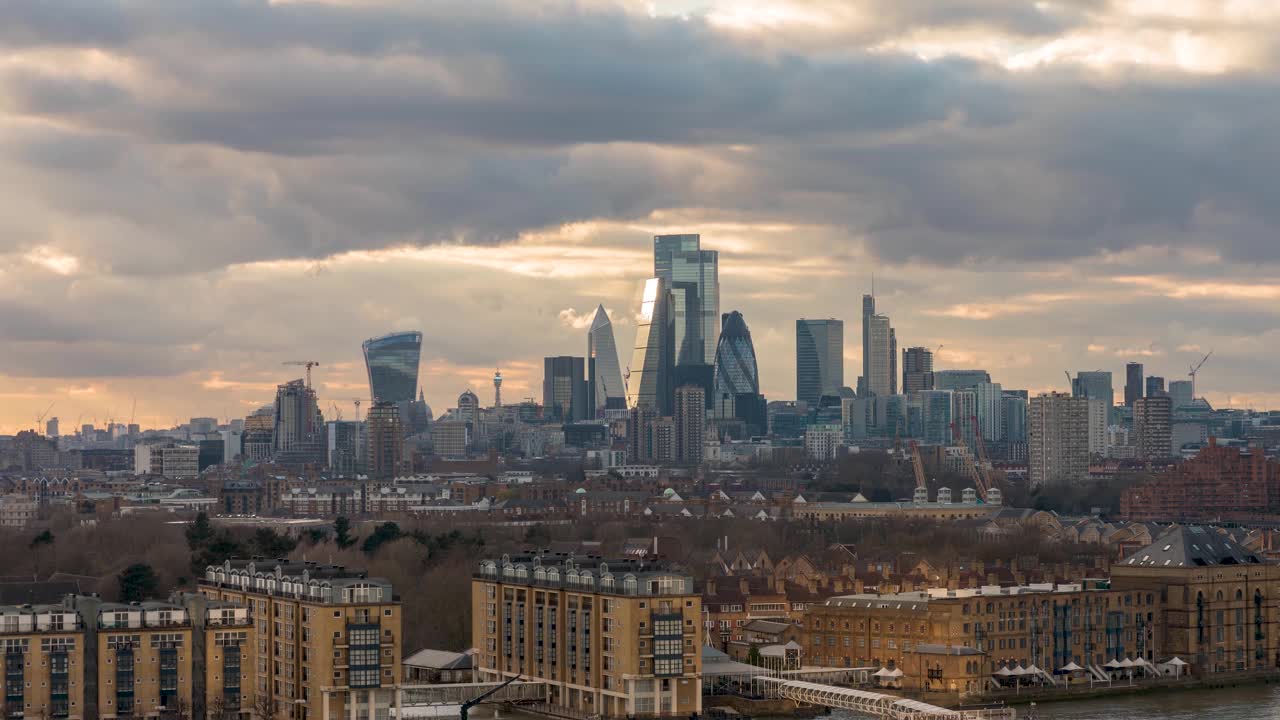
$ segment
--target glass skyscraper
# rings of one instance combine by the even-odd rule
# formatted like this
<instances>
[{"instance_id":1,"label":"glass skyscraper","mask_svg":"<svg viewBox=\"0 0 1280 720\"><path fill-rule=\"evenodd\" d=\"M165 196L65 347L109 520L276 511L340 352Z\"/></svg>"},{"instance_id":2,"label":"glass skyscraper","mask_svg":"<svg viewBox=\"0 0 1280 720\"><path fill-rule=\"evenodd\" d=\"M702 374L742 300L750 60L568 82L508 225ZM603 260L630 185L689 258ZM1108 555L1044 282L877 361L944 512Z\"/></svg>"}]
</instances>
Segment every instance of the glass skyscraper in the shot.
<instances>
[{"instance_id":1,"label":"glass skyscraper","mask_svg":"<svg viewBox=\"0 0 1280 720\"><path fill-rule=\"evenodd\" d=\"M741 419L761 430L765 428L764 403L759 391L759 379L757 361L749 329L741 313L734 311L722 316L722 321L715 361L714 378L714 411L716 417Z\"/></svg>"},{"instance_id":2,"label":"glass skyscraper","mask_svg":"<svg viewBox=\"0 0 1280 720\"><path fill-rule=\"evenodd\" d=\"M843 322L835 319L817 320L799 319L796 323L796 364L797 400L815 406L822 395L838 396L843 384Z\"/></svg>"},{"instance_id":3,"label":"glass skyscraper","mask_svg":"<svg viewBox=\"0 0 1280 720\"><path fill-rule=\"evenodd\" d=\"M601 410L626 410L625 392L612 325L604 306L599 305L588 333L587 361L588 365L588 398L593 405L590 411L598 417Z\"/></svg>"},{"instance_id":4,"label":"glass skyscraper","mask_svg":"<svg viewBox=\"0 0 1280 720\"><path fill-rule=\"evenodd\" d=\"M675 363L681 365L713 365L717 348L720 325L718 267L718 252L700 249L700 235L694 234L654 236L654 257L655 277L665 281L673 299L673 311Z\"/></svg>"},{"instance_id":5,"label":"glass skyscraper","mask_svg":"<svg viewBox=\"0 0 1280 720\"><path fill-rule=\"evenodd\" d=\"M587 419L588 411L587 385L584 372L584 358L568 356L545 357L544 363L543 406L546 413L559 422L570 423Z\"/></svg>"},{"instance_id":6,"label":"glass skyscraper","mask_svg":"<svg viewBox=\"0 0 1280 720\"><path fill-rule=\"evenodd\" d=\"M414 401L418 394L418 373L422 340L422 333L414 331L391 334L365 341L363 348L369 379L371 399L375 402L401 403Z\"/></svg>"},{"instance_id":7,"label":"glass skyscraper","mask_svg":"<svg viewBox=\"0 0 1280 720\"><path fill-rule=\"evenodd\" d=\"M674 323L671 292L666 281L660 278L651 278L645 283L632 360L627 376L627 403L629 408L646 407L654 409L662 416L670 415L673 401L674 349Z\"/></svg>"}]
</instances>

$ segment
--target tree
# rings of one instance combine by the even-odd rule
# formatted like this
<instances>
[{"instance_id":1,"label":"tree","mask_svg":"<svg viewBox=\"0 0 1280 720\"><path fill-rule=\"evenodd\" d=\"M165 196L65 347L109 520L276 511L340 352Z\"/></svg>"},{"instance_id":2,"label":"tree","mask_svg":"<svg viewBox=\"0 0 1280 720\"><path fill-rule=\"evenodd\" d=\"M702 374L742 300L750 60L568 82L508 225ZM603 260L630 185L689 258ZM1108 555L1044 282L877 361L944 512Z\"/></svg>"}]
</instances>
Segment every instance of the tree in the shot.
<instances>
[{"instance_id":1,"label":"tree","mask_svg":"<svg viewBox=\"0 0 1280 720\"><path fill-rule=\"evenodd\" d=\"M196 517L192 525L187 528L186 533L186 537L189 547L194 551L205 547L214 539L215 531L206 513L201 511Z\"/></svg>"},{"instance_id":2,"label":"tree","mask_svg":"<svg viewBox=\"0 0 1280 720\"><path fill-rule=\"evenodd\" d=\"M270 528L259 528L254 534L251 540L257 554L269 558L278 558L285 557L296 548L298 541L286 535L280 534Z\"/></svg>"},{"instance_id":3,"label":"tree","mask_svg":"<svg viewBox=\"0 0 1280 720\"><path fill-rule=\"evenodd\" d=\"M351 536L351 522L346 516L338 516L334 522L334 533L335 541L339 548L344 549L351 547L356 543L357 539Z\"/></svg>"},{"instance_id":4,"label":"tree","mask_svg":"<svg viewBox=\"0 0 1280 720\"><path fill-rule=\"evenodd\" d=\"M34 538L29 545L29 549L35 549L41 546L53 545L55 541L55 537L50 531L46 529Z\"/></svg>"},{"instance_id":5,"label":"tree","mask_svg":"<svg viewBox=\"0 0 1280 720\"><path fill-rule=\"evenodd\" d=\"M757 666L762 666L762 657L758 647L754 646L750 647L746 663Z\"/></svg>"},{"instance_id":6,"label":"tree","mask_svg":"<svg viewBox=\"0 0 1280 720\"><path fill-rule=\"evenodd\" d=\"M118 581L121 601L126 603L141 601L154 596L159 588L159 579L150 565L142 563L136 563L127 567L118 577Z\"/></svg>"},{"instance_id":7,"label":"tree","mask_svg":"<svg viewBox=\"0 0 1280 720\"><path fill-rule=\"evenodd\" d=\"M368 554L373 554L384 544L401 538L403 534L397 523L393 522L385 522L377 527L373 533L366 539L362 546L362 550Z\"/></svg>"},{"instance_id":8,"label":"tree","mask_svg":"<svg viewBox=\"0 0 1280 720\"><path fill-rule=\"evenodd\" d=\"M269 695L264 692L256 695L253 705L253 713L255 720L278 720L279 716L278 710L275 702Z\"/></svg>"},{"instance_id":9,"label":"tree","mask_svg":"<svg viewBox=\"0 0 1280 720\"><path fill-rule=\"evenodd\" d=\"M226 703L221 695L214 695L206 704L206 709L205 716L206 720L226 720L227 711L226 710Z\"/></svg>"}]
</instances>

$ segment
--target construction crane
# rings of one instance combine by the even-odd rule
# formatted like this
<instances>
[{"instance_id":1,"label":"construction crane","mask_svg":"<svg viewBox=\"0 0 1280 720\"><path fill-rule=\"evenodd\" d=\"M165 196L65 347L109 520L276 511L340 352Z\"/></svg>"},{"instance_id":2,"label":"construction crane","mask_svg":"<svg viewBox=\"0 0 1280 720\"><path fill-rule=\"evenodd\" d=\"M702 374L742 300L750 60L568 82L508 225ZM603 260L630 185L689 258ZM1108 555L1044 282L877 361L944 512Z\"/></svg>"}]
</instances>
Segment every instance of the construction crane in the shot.
<instances>
[{"instance_id":1,"label":"construction crane","mask_svg":"<svg viewBox=\"0 0 1280 720\"><path fill-rule=\"evenodd\" d=\"M918 442L912 438L909 444L913 469L915 477L917 489L927 489L927 483L922 459Z\"/></svg>"},{"instance_id":2,"label":"construction crane","mask_svg":"<svg viewBox=\"0 0 1280 720\"><path fill-rule=\"evenodd\" d=\"M981 484L980 491L984 500L988 500L990 489L995 486L988 471L990 464L985 448L985 441L978 416L971 416L975 434L975 443L977 447L977 469Z\"/></svg>"},{"instance_id":3,"label":"construction crane","mask_svg":"<svg viewBox=\"0 0 1280 720\"><path fill-rule=\"evenodd\" d=\"M331 407L335 414L335 420L340 422L343 418L341 409L337 406L336 402L332 402Z\"/></svg>"},{"instance_id":4,"label":"construction crane","mask_svg":"<svg viewBox=\"0 0 1280 720\"><path fill-rule=\"evenodd\" d=\"M990 487L989 481L981 464L973 455L971 450L964 441L959 423L953 422L950 424L953 434L953 441L956 447L960 448L964 454L971 458L974 458L974 462L965 462L964 470L970 481L973 482L979 496L985 501Z\"/></svg>"},{"instance_id":5,"label":"construction crane","mask_svg":"<svg viewBox=\"0 0 1280 720\"><path fill-rule=\"evenodd\" d=\"M1207 354L1205 355L1199 363L1189 366L1190 370L1189 375L1192 387L1192 400L1197 399L1196 390L1197 374L1202 367L1213 354L1213 349Z\"/></svg>"},{"instance_id":6,"label":"construction crane","mask_svg":"<svg viewBox=\"0 0 1280 720\"><path fill-rule=\"evenodd\" d=\"M44 412L40 413L37 418L36 427L37 431L39 431L42 425L45 418L49 414L57 400L51 402Z\"/></svg>"},{"instance_id":7,"label":"construction crane","mask_svg":"<svg viewBox=\"0 0 1280 720\"><path fill-rule=\"evenodd\" d=\"M1069 371L1064 370L1064 375L1066 376L1068 383L1068 392L1074 392L1074 383L1072 379Z\"/></svg>"},{"instance_id":8,"label":"construction crane","mask_svg":"<svg viewBox=\"0 0 1280 720\"><path fill-rule=\"evenodd\" d=\"M281 364L288 366L306 366L306 385L309 390L312 386L312 368L320 365L320 362L307 360L305 361L287 361Z\"/></svg>"}]
</instances>

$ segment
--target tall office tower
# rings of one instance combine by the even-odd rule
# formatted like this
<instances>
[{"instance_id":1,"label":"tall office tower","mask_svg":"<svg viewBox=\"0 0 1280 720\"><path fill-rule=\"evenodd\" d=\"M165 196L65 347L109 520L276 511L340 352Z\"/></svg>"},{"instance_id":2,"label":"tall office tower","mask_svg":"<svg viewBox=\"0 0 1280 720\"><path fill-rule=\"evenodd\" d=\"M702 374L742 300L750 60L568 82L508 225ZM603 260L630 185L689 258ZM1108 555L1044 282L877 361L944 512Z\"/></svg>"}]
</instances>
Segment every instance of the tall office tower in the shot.
<instances>
[{"instance_id":1,"label":"tall office tower","mask_svg":"<svg viewBox=\"0 0 1280 720\"><path fill-rule=\"evenodd\" d=\"M957 433L964 445L976 455L977 451L977 437L973 419L977 417L977 395L976 390L960 390L951 392L952 400L952 419L954 424L952 432L952 443Z\"/></svg>"},{"instance_id":2,"label":"tall office tower","mask_svg":"<svg viewBox=\"0 0 1280 720\"><path fill-rule=\"evenodd\" d=\"M974 390L979 384L992 382L990 375L987 371L978 369L938 370L933 373L934 390Z\"/></svg>"},{"instance_id":3,"label":"tall office tower","mask_svg":"<svg viewBox=\"0 0 1280 720\"><path fill-rule=\"evenodd\" d=\"M1165 385L1165 378L1158 376L1147 376L1145 383L1145 397L1156 397L1166 394Z\"/></svg>"},{"instance_id":4,"label":"tall office tower","mask_svg":"<svg viewBox=\"0 0 1280 720\"><path fill-rule=\"evenodd\" d=\"M667 282L659 277L646 280L637 327L636 340L626 385L628 408L651 407L661 415L670 415L673 399L674 349L674 323L671 293Z\"/></svg>"},{"instance_id":5,"label":"tall office tower","mask_svg":"<svg viewBox=\"0 0 1280 720\"><path fill-rule=\"evenodd\" d=\"M1003 398L1003 436L1006 443L1025 443L1027 439L1027 415L1028 401L1025 395L1025 391L1012 391L1006 390L1002 392Z\"/></svg>"},{"instance_id":6,"label":"tall office tower","mask_svg":"<svg viewBox=\"0 0 1280 720\"><path fill-rule=\"evenodd\" d=\"M585 377L585 361L583 357L559 356L544 358L543 406L545 414L559 422L568 423L577 422L588 418L588 410L587 385Z\"/></svg>"},{"instance_id":7,"label":"tall office tower","mask_svg":"<svg viewBox=\"0 0 1280 720\"><path fill-rule=\"evenodd\" d=\"M1171 431L1173 406L1171 398L1166 395L1146 398L1140 398L1134 402L1133 421L1136 448L1139 459L1151 461L1167 460L1173 456L1172 435Z\"/></svg>"},{"instance_id":8,"label":"tall office tower","mask_svg":"<svg viewBox=\"0 0 1280 720\"><path fill-rule=\"evenodd\" d=\"M499 410L502 406L501 388L503 380L500 370L496 369L493 379L494 391L494 408Z\"/></svg>"},{"instance_id":9,"label":"tall office tower","mask_svg":"<svg viewBox=\"0 0 1280 720\"><path fill-rule=\"evenodd\" d=\"M929 349L922 347L911 347L903 350L902 365L903 372L902 379L902 392L910 396L923 390L933 389L934 384L933 371L933 354Z\"/></svg>"},{"instance_id":10,"label":"tall office tower","mask_svg":"<svg viewBox=\"0 0 1280 720\"><path fill-rule=\"evenodd\" d=\"M997 383L981 383L975 389L977 404L977 416L983 437L989 448L992 443L998 443L1004 441L1004 398L1002 386Z\"/></svg>"},{"instance_id":11,"label":"tall office tower","mask_svg":"<svg viewBox=\"0 0 1280 720\"><path fill-rule=\"evenodd\" d=\"M413 401L418 394L418 377L422 338L422 334L416 331L395 333L367 340L362 345L369 380L370 396L373 401L385 401L395 403Z\"/></svg>"},{"instance_id":12,"label":"tall office tower","mask_svg":"<svg viewBox=\"0 0 1280 720\"><path fill-rule=\"evenodd\" d=\"M46 423L46 436L50 438L59 438L59 417L51 417Z\"/></svg>"},{"instance_id":13,"label":"tall office tower","mask_svg":"<svg viewBox=\"0 0 1280 720\"><path fill-rule=\"evenodd\" d=\"M459 395L457 403L457 415L458 421L465 423L474 430L480 419L480 403L477 395L469 389Z\"/></svg>"},{"instance_id":14,"label":"tall office tower","mask_svg":"<svg viewBox=\"0 0 1280 720\"><path fill-rule=\"evenodd\" d=\"M260 621L255 633L251 628L239 667L270 712L229 713L225 716L302 720L369 720L403 716L401 705L402 657L405 650L402 637L402 608L389 581L350 569L313 563L256 560L229 560L206 569L196 588L207 598L253 608L253 617Z\"/></svg>"},{"instance_id":15,"label":"tall office tower","mask_svg":"<svg viewBox=\"0 0 1280 720\"><path fill-rule=\"evenodd\" d=\"M714 369L714 385L713 414L715 418L743 420L749 428L754 428L754 433L762 433L768 427L764 400L759 391L758 365L750 332L741 313L734 311L723 315Z\"/></svg>"},{"instance_id":16,"label":"tall office tower","mask_svg":"<svg viewBox=\"0 0 1280 720\"><path fill-rule=\"evenodd\" d=\"M1180 381L1171 381L1168 385L1168 393L1173 403L1174 410L1192 405L1193 401L1193 385L1191 381L1187 380Z\"/></svg>"},{"instance_id":17,"label":"tall office tower","mask_svg":"<svg viewBox=\"0 0 1280 720\"><path fill-rule=\"evenodd\" d=\"M353 478L364 470L363 462L365 449L364 421L339 421L328 422L328 449L329 469L336 476L342 478Z\"/></svg>"},{"instance_id":18,"label":"tall office tower","mask_svg":"<svg viewBox=\"0 0 1280 720\"><path fill-rule=\"evenodd\" d=\"M604 417L603 410L626 410L625 390L611 321L602 303L597 309L587 336L588 344L587 352L588 374L588 399L591 404L589 410L592 417Z\"/></svg>"},{"instance_id":19,"label":"tall office tower","mask_svg":"<svg viewBox=\"0 0 1280 720\"><path fill-rule=\"evenodd\" d=\"M366 470L371 479L386 480L397 478L403 468L404 454L403 432L400 423L400 413L394 403L382 401L376 403L369 409L365 426L366 448L364 455Z\"/></svg>"},{"instance_id":20,"label":"tall office tower","mask_svg":"<svg viewBox=\"0 0 1280 720\"><path fill-rule=\"evenodd\" d=\"M1109 424L1109 410L1104 401L1088 397L1088 444L1090 456L1100 456L1106 454L1107 442L1107 431Z\"/></svg>"},{"instance_id":21,"label":"tall office tower","mask_svg":"<svg viewBox=\"0 0 1280 720\"><path fill-rule=\"evenodd\" d=\"M857 388L859 397L869 390L871 370L870 331L870 318L876 314L876 305L874 293L862 295L862 370Z\"/></svg>"},{"instance_id":22,"label":"tall office tower","mask_svg":"<svg viewBox=\"0 0 1280 720\"><path fill-rule=\"evenodd\" d=\"M895 328L890 327L890 362L891 366L890 371L890 395L895 395L899 394L899 384L898 345Z\"/></svg>"},{"instance_id":23,"label":"tall office tower","mask_svg":"<svg viewBox=\"0 0 1280 720\"><path fill-rule=\"evenodd\" d=\"M874 396L887 396L895 394L896 384L893 376L895 367L893 346L896 342L889 318L883 315L873 315L865 317L867 342L864 348L864 365L867 374L864 375L864 387L867 393Z\"/></svg>"},{"instance_id":24,"label":"tall office tower","mask_svg":"<svg viewBox=\"0 0 1280 720\"><path fill-rule=\"evenodd\" d=\"M1143 397L1144 385L1144 367L1141 363L1133 362L1128 362L1126 366L1125 403L1126 407L1132 407L1137 400Z\"/></svg>"},{"instance_id":25,"label":"tall office tower","mask_svg":"<svg viewBox=\"0 0 1280 720\"><path fill-rule=\"evenodd\" d=\"M915 433L924 444L950 445L953 441L952 436L953 407L952 391L930 390L919 393L920 411L919 432Z\"/></svg>"},{"instance_id":26,"label":"tall office tower","mask_svg":"<svg viewBox=\"0 0 1280 720\"><path fill-rule=\"evenodd\" d=\"M274 433L275 451L280 452L307 452L323 448L323 419L319 410L315 392L306 386L302 378L278 386L274 415Z\"/></svg>"},{"instance_id":27,"label":"tall office tower","mask_svg":"<svg viewBox=\"0 0 1280 720\"><path fill-rule=\"evenodd\" d=\"M839 396L840 388L844 385L843 368L843 322L835 319L815 320L800 319L796 321L796 366L797 400L816 406L822 395Z\"/></svg>"},{"instance_id":28,"label":"tall office tower","mask_svg":"<svg viewBox=\"0 0 1280 720\"><path fill-rule=\"evenodd\" d=\"M1089 445L1088 430L1089 400L1085 397L1075 397L1055 392L1040 395L1030 399L1028 417L1029 482L1032 488L1054 485L1068 485L1084 479L1088 475L1089 461Z\"/></svg>"},{"instance_id":29,"label":"tall office tower","mask_svg":"<svg viewBox=\"0 0 1280 720\"><path fill-rule=\"evenodd\" d=\"M1112 373L1108 371L1083 371L1078 373L1072 381L1072 395L1076 397L1089 398L1103 401L1109 410L1115 404L1112 377Z\"/></svg>"},{"instance_id":30,"label":"tall office tower","mask_svg":"<svg viewBox=\"0 0 1280 720\"><path fill-rule=\"evenodd\" d=\"M718 267L718 252L700 249L700 236L696 234L654 236L654 277L664 280L673 296L673 311L675 364L711 365L714 361L720 323Z\"/></svg>"},{"instance_id":31,"label":"tall office tower","mask_svg":"<svg viewBox=\"0 0 1280 720\"><path fill-rule=\"evenodd\" d=\"M706 421L706 403L704 389L698 385L683 385L675 390L674 430L675 434L675 460L681 464L700 465L703 459L703 446Z\"/></svg>"}]
</instances>

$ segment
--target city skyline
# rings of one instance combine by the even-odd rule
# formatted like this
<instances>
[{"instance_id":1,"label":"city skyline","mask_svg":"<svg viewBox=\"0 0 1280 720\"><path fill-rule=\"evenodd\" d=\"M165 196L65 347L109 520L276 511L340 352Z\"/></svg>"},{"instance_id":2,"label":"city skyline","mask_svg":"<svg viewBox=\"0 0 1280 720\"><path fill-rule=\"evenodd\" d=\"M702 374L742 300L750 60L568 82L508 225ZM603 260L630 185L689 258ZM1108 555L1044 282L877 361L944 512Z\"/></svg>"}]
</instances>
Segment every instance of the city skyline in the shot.
<instances>
[{"instance_id":1,"label":"city skyline","mask_svg":"<svg viewBox=\"0 0 1280 720\"><path fill-rule=\"evenodd\" d=\"M980 4L937 13L866 0L860 13L817 0L589 2L570 14L554 1L483 0L478 3L204 3L204 12L169 11L159 2L89 4L52 0L9 8L0 35L0 174L7 188L0 219L0 433L32 427L51 402L63 428L110 419L161 428L197 415L240 418L269 401L276 386L295 378L281 362L317 359L316 386L327 418L335 401L349 419L367 381L358 348L362 339L397 330L423 331L421 386L437 411L469 387L488 402L493 368L502 368L508 401L539 395L542 356L582 353L581 333L598 303L616 311L618 344L625 354L655 235L696 232L719 257L719 312L740 311L751 321L764 395L792 395L794 319L831 316L846 321L845 384L860 376L859 296L875 286L901 347L941 347L936 368L984 367L1006 387L1064 391L1062 371L1111 370L1120 391L1126 361L1175 383L1211 349L1199 392L1216 406L1280 407L1271 369L1280 339L1280 245L1275 242L1273 135L1274 10L1255 3L1222 8L1110 3Z\"/></svg>"},{"instance_id":2,"label":"city skyline","mask_svg":"<svg viewBox=\"0 0 1280 720\"><path fill-rule=\"evenodd\" d=\"M82 400L84 387L71 387L63 396L51 395L43 402L32 392L31 415L37 415L53 402L46 419L57 417L67 433L91 422L102 428L109 419L125 424L134 398L141 397L136 417L143 427L165 428L186 422L188 417L213 414L220 404L233 410L215 416L223 420L242 418L273 401L276 387L304 376L299 368L281 367L298 352L282 351L279 366L267 358L251 379L234 379L218 369L184 387L182 376L174 376L162 394L189 411L172 413L170 420L148 408L148 394L103 393L126 401L123 412L94 412L95 399ZM544 346L531 345L533 357L506 359L493 352L494 361L462 367L432 350L429 333L424 334L418 384L436 414L455 405L458 394L467 389L482 395L482 404L491 404L493 367L502 369L506 401L542 400L543 358L556 349L569 356L582 352L572 344L584 342L597 313L589 304L582 309L566 308L543 320L554 339ZM939 342L937 337L920 337L912 329L904 341L943 348L933 358L935 372L981 368L1006 387L1024 387L1032 393L1072 391L1064 382L1054 383L1055 368L1045 364L1043 371L1021 360L1001 366L999 354L980 350L983 337L972 338L967 346L957 346L954 332L939 336L952 342ZM317 348L307 356L340 358L320 364L314 371L316 392L326 420L336 419L335 404L345 420L355 417L354 399L361 399L364 413L369 407L369 375L361 344L368 340L356 340L354 352L344 353L342 348ZM765 344L756 339L761 391L768 399L794 400L795 390L794 322L795 318L781 320L791 329L791 337L782 337L779 326L764 327ZM608 311L621 347L631 347L647 258L640 256L635 288L618 287L622 294L592 305L624 309ZM1196 363L1203 355L1202 346L1187 343L1169 351L1154 345L1134 351L1151 373L1164 372L1172 383L1188 379L1177 372L1178 363ZM860 325L855 335L843 339L844 385L851 386L861 369L861 310L866 300L854 291L848 296L847 313L831 317ZM1075 355L1123 380L1127 355L1091 344ZM1280 394L1218 391L1212 387L1230 380L1218 377L1210 364L1197 394L1213 399L1261 397L1265 404L1252 407L1266 410L1265 400ZM737 294L732 291L720 301L725 312L754 307L753 314L777 317L769 299L736 303ZM35 417L23 424L20 411L0 407L0 432L35 429ZM876 299L912 306L910 294L882 282ZM920 316L907 315L894 323L909 328L930 328L940 315L926 311ZM90 397L101 387L130 386L130 380L114 379L95 381ZM407 328L384 333L386 337L417 335L421 331ZM716 251L715 236L703 238L705 249ZM1093 372L1066 366L1072 377ZM359 329L355 336L368 339L373 329ZM221 400L197 400L205 393L218 396ZM624 371L632 357L618 357ZM731 253L727 274L736 275ZM439 347L459 346L455 337ZM76 412L79 422L71 423L70 411ZM901 374L901 358L896 356L897 374ZM988 325L999 320L991 317L980 324ZM476 348L457 348L471 355ZM1216 349L1211 363L1221 360ZM1073 349L1063 346L1067 358ZM1250 407L1237 401L1233 407Z\"/></svg>"}]
</instances>

